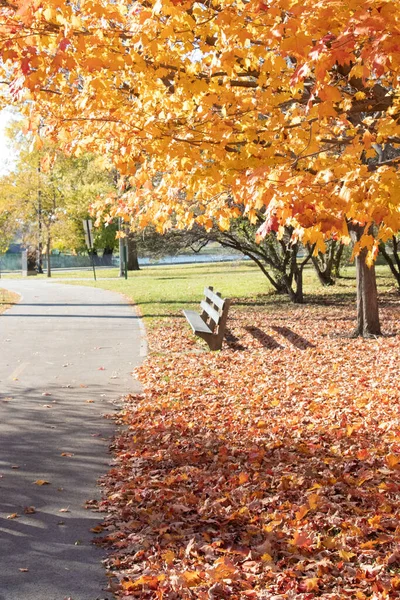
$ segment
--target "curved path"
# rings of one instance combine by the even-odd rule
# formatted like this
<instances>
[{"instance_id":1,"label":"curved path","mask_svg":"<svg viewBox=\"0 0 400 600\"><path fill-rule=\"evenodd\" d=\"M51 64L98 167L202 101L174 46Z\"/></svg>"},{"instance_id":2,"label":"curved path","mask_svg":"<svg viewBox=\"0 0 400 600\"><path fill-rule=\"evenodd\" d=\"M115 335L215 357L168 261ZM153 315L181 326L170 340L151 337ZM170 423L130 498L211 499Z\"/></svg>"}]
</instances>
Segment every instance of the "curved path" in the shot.
<instances>
[{"instance_id":1,"label":"curved path","mask_svg":"<svg viewBox=\"0 0 400 600\"><path fill-rule=\"evenodd\" d=\"M107 584L101 561L104 553L91 543L96 534L91 531L101 520L101 515L85 508L85 501L100 497L95 481L109 469L108 443L113 433L112 422L103 418L102 414L112 412L122 394L139 391L139 384L130 374L146 351L140 322L133 309L119 294L89 287L64 285L42 280L1 280L0 287L19 292L22 301L0 317L0 600L111 600L113 595L105 591Z\"/></svg>"}]
</instances>

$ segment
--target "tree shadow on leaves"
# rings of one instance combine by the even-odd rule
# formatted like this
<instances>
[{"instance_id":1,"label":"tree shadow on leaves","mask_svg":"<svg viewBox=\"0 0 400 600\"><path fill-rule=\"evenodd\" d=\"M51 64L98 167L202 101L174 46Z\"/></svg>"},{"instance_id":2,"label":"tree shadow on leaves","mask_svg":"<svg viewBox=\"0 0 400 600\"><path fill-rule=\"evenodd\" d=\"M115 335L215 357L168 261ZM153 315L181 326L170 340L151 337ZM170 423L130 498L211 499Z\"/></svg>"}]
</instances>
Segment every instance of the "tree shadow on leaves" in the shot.
<instances>
[{"instance_id":1,"label":"tree shadow on leaves","mask_svg":"<svg viewBox=\"0 0 400 600\"><path fill-rule=\"evenodd\" d=\"M300 349L315 348L316 346L310 342L287 327L283 326L279 326L271 325L271 329L272 329L284 337L292 344L297 348Z\"/></svg>"},{"instance_id":2,"label":"tree shadow on leaves","mask_svg":"<svg viewBox=\"0 0 400 600\"><path fill-rule=\"evenodd\" d=\"M283 349L283 346L273 338L257 327L253 326L246 326L245 329L247 331L256 339L260 342L263 347L270 349Z\"/></svg>"}]
</instances>

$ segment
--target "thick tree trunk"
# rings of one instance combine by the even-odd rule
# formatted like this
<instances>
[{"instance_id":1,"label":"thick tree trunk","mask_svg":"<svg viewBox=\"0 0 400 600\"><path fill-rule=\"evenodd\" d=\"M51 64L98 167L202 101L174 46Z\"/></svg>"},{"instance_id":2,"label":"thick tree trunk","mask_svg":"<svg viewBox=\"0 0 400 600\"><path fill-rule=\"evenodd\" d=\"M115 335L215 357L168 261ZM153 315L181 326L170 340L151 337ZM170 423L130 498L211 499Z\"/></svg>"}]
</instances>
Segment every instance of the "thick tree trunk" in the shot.
<instances>
[{"instance_id":1,"label":"thick tree trunk","mask_svg":"<svg viewBox=\"0 0 400 600\"><path fill-rule=\"evenodd\" d=\"M137 247L137 243L135 239L128 234L127 240L128 248L127 271L136 271L140 270L138 259Z\"/></svg>"},{"instance_id":2,"label":"thick tree trunk","mask_svg":"<svg viewBox=\"0 0 400 600\"><path fill-rule=\"evenodd\" d=\"M356 257L356 273L357 295L357 326L353 333L353 337L361 336L366 338L375 336L381 334L379 316L378 299L375 269L373 265L370 268L366 263L367 249L363 248L360 253ZM349 224L349 232L354 243L360 240L365 231L363 226L353 224Z\"/></svg>"},{"instance_id":3,"label":"thick tree trunk","mask_svg":"<svg viewBox=\"0 0 400 600\"><path fill-rule=\"evenodd\" d=\"M367 338L381 334L379 316L378 299L375 270L374 266L368 267L366 261L367 249L364 248L356 258L357 294L357 326L353 334L355 336L362 336Z\"/></svg>"}]
</instances>

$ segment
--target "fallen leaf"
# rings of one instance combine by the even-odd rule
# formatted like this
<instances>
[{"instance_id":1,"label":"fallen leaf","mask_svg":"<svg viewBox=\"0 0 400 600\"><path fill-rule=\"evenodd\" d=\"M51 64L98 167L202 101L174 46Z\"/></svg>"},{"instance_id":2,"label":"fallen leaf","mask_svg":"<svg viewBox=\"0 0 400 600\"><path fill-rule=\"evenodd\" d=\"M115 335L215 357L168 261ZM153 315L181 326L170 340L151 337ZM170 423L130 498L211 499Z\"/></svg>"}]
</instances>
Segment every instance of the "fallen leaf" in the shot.
<instances>
[{"instance_id":1,"label":"fallen leaf","mask_svg":"<svg viewBox=\"0 0 400 600\"><path fill-rule=\"evenodd\" d=\"M36 513L36 510L34 506L28 506L24 508L24 513L27 514L32 514Z\"/></svg>"}]
</instances>

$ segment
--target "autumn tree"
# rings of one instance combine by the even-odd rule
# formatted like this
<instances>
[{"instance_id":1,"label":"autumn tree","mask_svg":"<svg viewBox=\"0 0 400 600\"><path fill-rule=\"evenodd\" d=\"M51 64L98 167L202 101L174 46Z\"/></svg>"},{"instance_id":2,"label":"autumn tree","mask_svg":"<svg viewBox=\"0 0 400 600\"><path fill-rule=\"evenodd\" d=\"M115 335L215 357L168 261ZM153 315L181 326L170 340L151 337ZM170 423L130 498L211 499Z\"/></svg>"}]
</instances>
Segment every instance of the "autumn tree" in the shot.
<instances>
[{"instance_id":1,"label":"autumn tree","mask_svg":"<svg viewBox=\"0 0 400 600\"><path fill-rule=\"evenodd\" d=\"M111 169L106 168L103 161L91 155L83 155L79 157L67 157L52 144L42 141L42 147L32 151L29 147L29 141L21 133L21 123L11 125L8 135L13 137L13 144L18 156L13 170L0 179L0 219L12 224L8 238L12 237L19 233L27 247L36 248L37 260L36 269L41 272L42 252L47 253L47 275L51 275L51 249L80 251L86 249L82 224L82 219L88 218L90 204L99 196L108 194L115 189L114 174ZM116 243L117 226L111 226L96 229L94 238L95 248L99 248L111 255Z\"/></svg>"},{"instance_id":2,"label":"autumn tree","mask_svg":"<svg viewBox=\"0 0 400 600\"><path fill-rule=\"evenodd\" d=\"M22 104L34 131L42 117L46 116L45 131L71 153L90 149L111 157L119 172L130 177L130 189L123 198L108 199L108 217L121 216L145 226L152 221L163 232L176 220L181 228L192 227L194 220L208 229L215 220L225 230L237 213L229 204L232 197L246 208L248 216L265 206L272 229L281 237L286 227L293 228L292 242L313 246L315 254L326 251L326 240L354 241L358 281L358 323L356 333L367 336L381 333L373 265L380 244L400 229L398 155L400 136L398 117L400 111L398 46L400 17L391 0L339 0L335 3L291 0L220 0L194 2L185 0L140 0L133 4L95 0L78 5L52 0L4 0L0 8L3 97ZM155 177L162 173L161 182L154 187Z\"/></svg>"},{"instance_id":3,"label":"autumn tree","mask_svg":"<svg viewBox=\"0 0 400 600\"><path fill-rule=\"evenodd\" d=\"M0 253L6 252L16 232L16 224L13 213L9 209L4 202L4 198L0 198Z\"/></svg>"}]
</instances>

